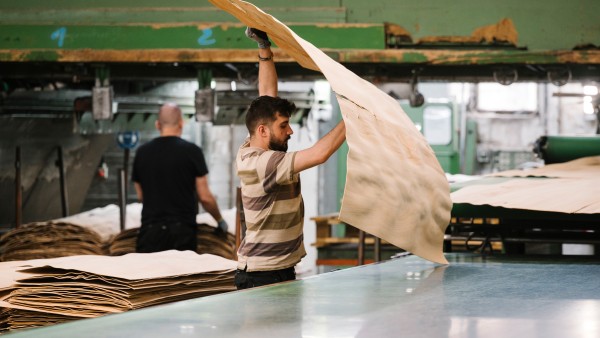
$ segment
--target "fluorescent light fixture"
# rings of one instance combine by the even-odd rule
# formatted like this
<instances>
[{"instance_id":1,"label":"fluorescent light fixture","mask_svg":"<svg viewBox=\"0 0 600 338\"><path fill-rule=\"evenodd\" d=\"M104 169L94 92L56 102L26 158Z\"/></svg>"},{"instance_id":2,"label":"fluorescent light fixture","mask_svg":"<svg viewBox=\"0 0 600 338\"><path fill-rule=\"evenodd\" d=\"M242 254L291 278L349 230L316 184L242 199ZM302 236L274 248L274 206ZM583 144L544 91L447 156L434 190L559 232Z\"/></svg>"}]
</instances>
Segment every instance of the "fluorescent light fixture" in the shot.
<instances>
[{"instance_id":1,"label":"fluorescent light fixture","mask_svg":"<svg viewBox=\"0 0 600 338\"><path fill-rule=\"evenodd\" d=\"M584 103L583 108L584 113L589 115L594 114L594 108L591 102L587 103Z\"/></svg>"},{"instance_id":2,"label":"fluorescent light fixture","mask_svg":"<svg viewBox=\"0 0 600 338\"><path fill-rule=\"evenodd\" d=\"M587 85L583 86L583 93L586 95L597 95L598 93L598 87L593 85Z\"/></svg>"}]
</instances>

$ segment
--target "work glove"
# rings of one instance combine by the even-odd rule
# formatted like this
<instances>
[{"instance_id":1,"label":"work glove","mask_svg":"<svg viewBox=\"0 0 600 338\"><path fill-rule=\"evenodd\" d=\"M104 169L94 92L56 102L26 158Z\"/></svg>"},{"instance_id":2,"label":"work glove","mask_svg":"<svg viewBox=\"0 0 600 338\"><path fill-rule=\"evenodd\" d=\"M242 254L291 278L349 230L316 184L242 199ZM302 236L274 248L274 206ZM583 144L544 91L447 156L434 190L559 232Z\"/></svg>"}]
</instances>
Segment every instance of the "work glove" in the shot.
<instances>
[{"instance_id":1,"label":"work glove","mask_svg":"<svg viewBox=\"0 0 600 338\"><path fill-rule=\"evenodd\" d=\"M271 43L268 38L267 34L263 31L259 30L255 28L247 27L245 32L246 36L252 39L258 43L258 47L262 49L266 48L271 46Z\"/></svg>"},{"instance_id":2,"label":"work glove","mask_svg":"<svg viewBox=\"0 0 600 338\"><path fill-rule=\"evenodd\" d=\"M228 226L227 222L223 219L221 219L217 224L217 229L216 227L215 232L216 234L225 236L227 234L228 230Z\"/></svg>"}]
</instances>

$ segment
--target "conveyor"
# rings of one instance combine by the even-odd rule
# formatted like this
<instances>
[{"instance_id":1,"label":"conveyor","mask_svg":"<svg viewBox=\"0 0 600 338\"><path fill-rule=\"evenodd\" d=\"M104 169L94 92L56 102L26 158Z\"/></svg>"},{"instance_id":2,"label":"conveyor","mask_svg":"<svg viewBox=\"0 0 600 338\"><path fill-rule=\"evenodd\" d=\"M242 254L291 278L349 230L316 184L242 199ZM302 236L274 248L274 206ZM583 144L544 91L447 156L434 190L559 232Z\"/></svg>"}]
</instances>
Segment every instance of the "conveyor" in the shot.
<instances>
[{"instance_id":1,"label":"conveyor","mask_svg":"<svg viewBox=\"0 0 600 338\"><path fill-rule=\"evenodd\" d=\"M324 274L288 283L213 296L98 318L16 333L14 337L236 337L546 337L600 337L600 265L566 258L561 261L532 262L503 257L503 261L474 255L447 254L450 265L440 266L414 256Z\"/></svg>"},{"instance_id":2,"label":"conveyor","mask_svg":"<svg viewBox=\"0 0 600 338\"><path fill-rule=\"evenodd\" d=\"M452 219L447 230L448 240L478 240L484 241L484 245L492 241L502 241L504 253L521 254L525 253L525 243L552 243L589 244L596 245L596 255L600 255L600 213L569 213L509 208L487 205L479 205L454 202L452 210ZM475 180L451 184L451 192L475 185L493 185L511 181L528 180L543 180L547 178L491 177L484 177ZM447 240L445 250L450 252L451 248ZM524 188L523 193L528 193Z\"/></svg>"}]
</instances>

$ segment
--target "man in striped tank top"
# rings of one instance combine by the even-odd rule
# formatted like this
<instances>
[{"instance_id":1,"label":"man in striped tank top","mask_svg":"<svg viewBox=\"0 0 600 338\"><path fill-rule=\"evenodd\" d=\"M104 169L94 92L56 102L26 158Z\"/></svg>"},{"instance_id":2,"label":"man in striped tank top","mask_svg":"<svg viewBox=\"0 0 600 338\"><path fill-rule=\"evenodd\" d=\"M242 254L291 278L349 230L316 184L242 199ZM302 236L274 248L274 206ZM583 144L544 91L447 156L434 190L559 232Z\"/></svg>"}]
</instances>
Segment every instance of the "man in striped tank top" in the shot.
<instances>
[{"instance_id":1,"label":"man in striped tank top","mask_svg":"<svg viewBox=\"0 0 600 338\"><path fill-rule=\"evenodd\" d=\"M277 76L269 40L265 32L252 28L247 28L246 35L257 42L259 47L259 74L258 79L259 97L252 102L246 116L246 124L250 136L240 148L236 157L237 172L241 182L242 199L247 230L238 252L238 269L236 273L235 283L238 289L243 289L296 279L294 267L306 254L303 239L304 208L301 190L299 172L323 163L341 146L345 139L345 123L341 122L314 145L308 149L287 153L288 141L293 133L289 122L290 116L296 109L294 103L278 97Z\"/></svg>"}]
</instances>

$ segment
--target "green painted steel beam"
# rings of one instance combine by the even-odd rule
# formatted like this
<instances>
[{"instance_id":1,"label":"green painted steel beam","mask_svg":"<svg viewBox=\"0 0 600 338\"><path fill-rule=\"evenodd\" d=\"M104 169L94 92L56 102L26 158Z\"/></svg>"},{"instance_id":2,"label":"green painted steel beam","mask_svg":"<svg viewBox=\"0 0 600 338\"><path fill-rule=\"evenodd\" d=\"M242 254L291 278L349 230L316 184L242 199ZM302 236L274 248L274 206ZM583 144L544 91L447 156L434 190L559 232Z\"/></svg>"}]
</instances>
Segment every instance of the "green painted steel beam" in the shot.
<instances>
[{"instance_id":1,"label":"green painted steel beam","mask_svg":"<svg viewBox=\"0 0 600 338\"><path fill-rule=\"evenodd\" d=\"M402 26L409 32L415 41L423 37L438 36L468 36L479 27L495 24L505 17L511 19L518 35L518 45L533 50L568 50L580 45L591 45L600 46L600 31L597 18L600 11L600 0L550 0L544 1L498 0L459 0L449 3L445 0L400 1L394 0L309 0L298 2L286 2L279 0L254 0L250 1L286 24L302 22L309 23L337 22L354 23L374 23L381 24L388 22ZM70 0L23 0L19 1L0 1L0 22L7 24L29 24L52 23L63 24L84 23L95 24L108 23L115 24L138 23L175 23L204 21L219 22L238 22L232 16L218 10L207 1L195 0L179 0L175 2L148 0L142 3L117 0L98 0L92 1Z\"/></svg>"},{"instance_id":2,"label":"green painted steel beam","mask_svg":"<svg viewBox=\"0 0 600 338\"><path fill-rule=\"evenodd\" d=\"M600 29L598 18L600 11L600 0L574 0L570 1L560 0L531 1L515 0L457 0L450 2L443 0L402 1L392 0L378 0L374 1L354 0L341 0L341 6L348 8L348 23L389 22L400 25L406 29L415 40L427 36L468 36L479 27L494 24L504 18L512 19L518 35L518 45L526 47L531 50L560 50L571 49L578 45L589 44L600 46Z\"/></svg>"},{"instance_id":3,"label":"green painted steel beam","mask_svg":"<svg viewBox=\"0 0 600 338\"><path fill-rule=\"evenodd\" d=\"M81 49L104 50L167 49L255 49L257 44L244 36L244 25L234 24L199 23L196 24L112 25L0 25L0 50L38 50L42 49L71 50ZM319 48L363 49L385 49L385 27L379 24L355 25L321 24L323 25L293 25L289 27Z\"/></svg>"},{"instance_id":4,"label":"green painted steel beam","mask_svg":"<svg viewBox=\"0 0 600 338\"><path fill-rule=\"evenodd\" d=\"M254 0L250 1L286 24L297 23L369 23L382 24L387 22L403 26L415 41L423 37L442 36L468 36L480 27L494 24L505 18L512 19L518 36L518 45L535 51L558 50L569 50L579 45L600 46L600 31L597 18L600 11L600 0L548 0L544 1L498 0L457 0L449 3L445 0L400 1L394 0L309 0L298 2L286 2L279 0ZM22 0L18 1L0 1L0 21L4 24L30 24L51 23L65 25L78 23L95 24L127 24L170 23L177 24L193 22L238 22L232 16L216 9L208 1L194 0L179 0L175 2L152 0L142 2L130 2L119 0L98 0L92 1L70 0Z\"/></svg>"}]
</instances>

